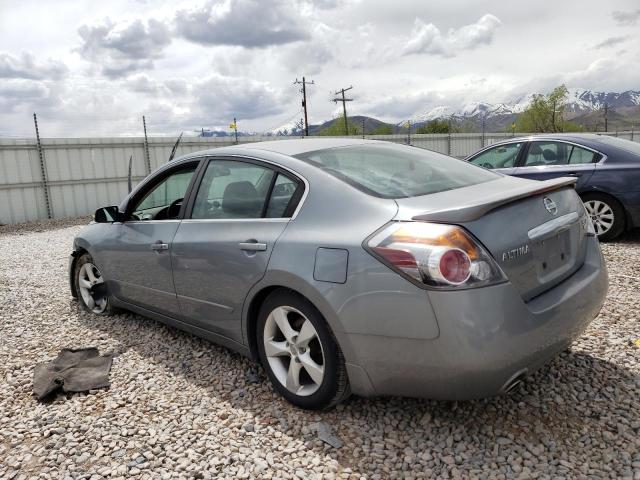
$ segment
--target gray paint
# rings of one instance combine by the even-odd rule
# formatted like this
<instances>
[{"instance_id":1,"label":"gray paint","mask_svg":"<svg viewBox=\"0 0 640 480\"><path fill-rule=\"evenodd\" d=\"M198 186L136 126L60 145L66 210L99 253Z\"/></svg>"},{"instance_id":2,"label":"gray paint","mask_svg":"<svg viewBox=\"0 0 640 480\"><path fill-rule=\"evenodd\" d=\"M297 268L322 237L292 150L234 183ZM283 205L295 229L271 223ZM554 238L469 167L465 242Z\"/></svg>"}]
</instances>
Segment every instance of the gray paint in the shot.
<instances>
[{"instance_id":1,"label":"gray paint","mask_svg":"<svg viewBox=\"0 0 640 480\"><path fill-rule=\"evenodd\" d=\"M326 248L321 247L317 249L316 254L313 276L315 280L334 283L338 283L342 284L346 282L348 265L348 250L344 249Z\"/></svg>"},{"instance_id":2,"label":"gray paint","mask_svg":"<svg viewBox=\"0 0 640 480\"><path fill-rule=\"evenodd\" d=\"M577 242L570 272L563 272L543 286L531 260L501 265L509 281L488 287L455 291L434 291L413 284L374 258L362 246L364 240L390 221L412 218L428 212L459 211L496 201L496 190L513 192L536 183L504 176L479 188L396 201L371 197L310 165L282 153L348 143L341 139L301 141L293 140L250 146L237 146L201 153L196 156L245 156L269 162L296 173L308 183L305 198L292 219L276 221L178 221L173 239L151 221L146 237L132 237L127 224L91 224L77 236L74 247L88 250L113 287L116 304L182 328L254 357L249 341L251 302L263 289L284 286L305 296L322 313L343 351L353 392L361 395L392 394L458 399L500 394L507 381L523 371L532 372L575 339L596 315L606 295L607 276L597 240L571 230L571 242ZM521 241L531 241L527 233L552 220L538 196L523 198L488 210L481 218L461 216L464 225L497 259L502 248L513 248ZM159 292L170 279L175 280L174 297L180 312L171 316L171 294L157 306L142 307L131 295L147 295L144 290L125 291L124 283L147 287L151 281ZM560 216L582 208L576 193L565 186L547 193L558 203ZM347 251L346 282L323 281L338 278L337 258L317 258L318 249ZM160 237L171 242L167 256L176 260L172 271L160 253L146 255L142 239L151 242ZM268 244L267 250L248 254L234 247L250 238ZM158 278L152 280L143 270L147 264ZM173 161L172 166L187 161L188 157ZM129 248L122 242L134 238ZM129 198L120 207L126 209Z\"/></svg>"}]
</instances>

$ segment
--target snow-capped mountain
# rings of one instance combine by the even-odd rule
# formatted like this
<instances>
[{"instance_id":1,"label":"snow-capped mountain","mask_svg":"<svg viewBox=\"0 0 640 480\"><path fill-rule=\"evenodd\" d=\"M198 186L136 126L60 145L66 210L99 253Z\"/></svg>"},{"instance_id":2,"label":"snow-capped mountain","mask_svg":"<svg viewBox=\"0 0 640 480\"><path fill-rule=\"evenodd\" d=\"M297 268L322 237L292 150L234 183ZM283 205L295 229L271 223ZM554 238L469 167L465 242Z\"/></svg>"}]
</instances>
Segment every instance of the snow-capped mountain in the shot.
<instances>
[{"instance_id":1,"label":"snow-capped mountain","mask_svg":"<svg viewBox=\"0 0 640 480\"><path fill-rule=\"evenodd\" d=\"M288 136L299 135L301 131L300 121L296 121L292 120L276 128L270 130L265 133L277 136Z\"/></svg>"},{"instance_id":2,"label":"snow-capped mountain","mask_svg":"<svg viewBox=\"0 0 640 480\"><path fill-rule=\"evenodd\" d=\"M472 102L464 105L460 108L454 108L450 106L438 106L419 116L417 121L429 121L439 118L453 117L462 118L488 118L506 115L513 115L521 113L529 106L535 94L531 93L519 98L512 102L500 103ZM596 92L584 89L573 88L569 90L566 107L567 113L580 114L601 110L606 103L610 109L625 107L633 107L640 106L640 91L629 90L621 93L609 92Z\"/></svg>"}]
</instances>

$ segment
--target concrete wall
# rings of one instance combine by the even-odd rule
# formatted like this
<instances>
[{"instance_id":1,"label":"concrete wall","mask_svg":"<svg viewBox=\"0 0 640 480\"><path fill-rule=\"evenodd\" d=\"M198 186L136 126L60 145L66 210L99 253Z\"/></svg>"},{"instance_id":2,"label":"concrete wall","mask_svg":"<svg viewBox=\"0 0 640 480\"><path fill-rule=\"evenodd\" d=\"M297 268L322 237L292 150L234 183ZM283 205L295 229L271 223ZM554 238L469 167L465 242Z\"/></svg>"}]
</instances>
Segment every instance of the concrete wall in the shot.
<instances>
[{"instance_id":1,"label":"concrete wall","mask_svg":"<svg viewBox=\"0 0 640 480\"><path fill-rule=\"evenodd\" d=\"M9 224L51 218L74 217L93 213L97 207L118 204L127 194L128 160L133 155L133 174L134 184L166 162L175 142L175 138L149 138L149 168L147 164L143 138L100 138L42 139L44 162L41 164L35 139L0 139L0 224ZM425 135L411 135L410 144L461 158L469 155L482 147L511 136L511 134L429 134ZM183 139L178 149L177 156L196 151L230 145L234 143L232 138L189 138ZM407 135L378 135L367 138L403 143L408 143ZM239 137L240 143L285 139L290 137ZM620 132L618 136L640 142L640 133Z\"/></svg>"}]
</instances>

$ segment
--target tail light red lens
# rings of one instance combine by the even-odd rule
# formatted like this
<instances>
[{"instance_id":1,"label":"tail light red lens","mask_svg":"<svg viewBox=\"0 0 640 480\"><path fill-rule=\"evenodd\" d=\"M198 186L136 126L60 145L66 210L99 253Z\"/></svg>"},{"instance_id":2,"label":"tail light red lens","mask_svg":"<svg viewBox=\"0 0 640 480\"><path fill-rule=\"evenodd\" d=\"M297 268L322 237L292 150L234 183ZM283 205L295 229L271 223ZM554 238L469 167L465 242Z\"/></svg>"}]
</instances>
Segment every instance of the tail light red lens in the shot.
<instances>
[{"instance_id":1,"label":"tail light red lens","mask_svg":"<svg viewBox=\"0 0 640 480\"><path fill-rule=\"evenodd\" d=\"M419 285L442 289L477 287L505 281L504 274L487 251L469 234L463 228L450 225L421 222L395 222L388 225L369 239L366 246L381 261Z\"/></svg>"}]
</instances>

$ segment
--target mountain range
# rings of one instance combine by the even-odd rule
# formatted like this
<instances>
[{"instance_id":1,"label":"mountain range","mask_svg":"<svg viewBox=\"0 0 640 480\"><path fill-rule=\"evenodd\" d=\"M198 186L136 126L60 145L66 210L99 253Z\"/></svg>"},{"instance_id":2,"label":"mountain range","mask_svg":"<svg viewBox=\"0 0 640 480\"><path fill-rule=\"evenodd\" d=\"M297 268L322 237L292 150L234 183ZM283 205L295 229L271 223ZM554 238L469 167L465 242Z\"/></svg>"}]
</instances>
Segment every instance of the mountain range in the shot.
<instances>
[{"instance_id":1,"label":"mountain range","mask_svg":"<svg viewBox=\"0 0 640 480\"><path fill-rule=\"evenodd\" d=\"M608 108L608 130L619 130L628 129L640 124L640 91L630 90L619 93L613 92L597 92L584 89L573 88L569 90L565 111L566 119L583 126L588 131L604 129L604 106ZM501 103L472 102L457 108L446 105L438 106L416 116L412 121L412 130L436 119L451 119L460 124L465 124L471 130L481 130L483 120L487 131L505 131L530 104L535 94L531 93L509 102ZM396 126L371 117L361 116L349 116L350 120L360 125L364 118L366 133L382 125ZM294 121L267 132L273 135L300 135L300 128ZM316 134L337 120L333 119L318 125L309 125L310 135Z\"/></svg>"}]
</instances>

